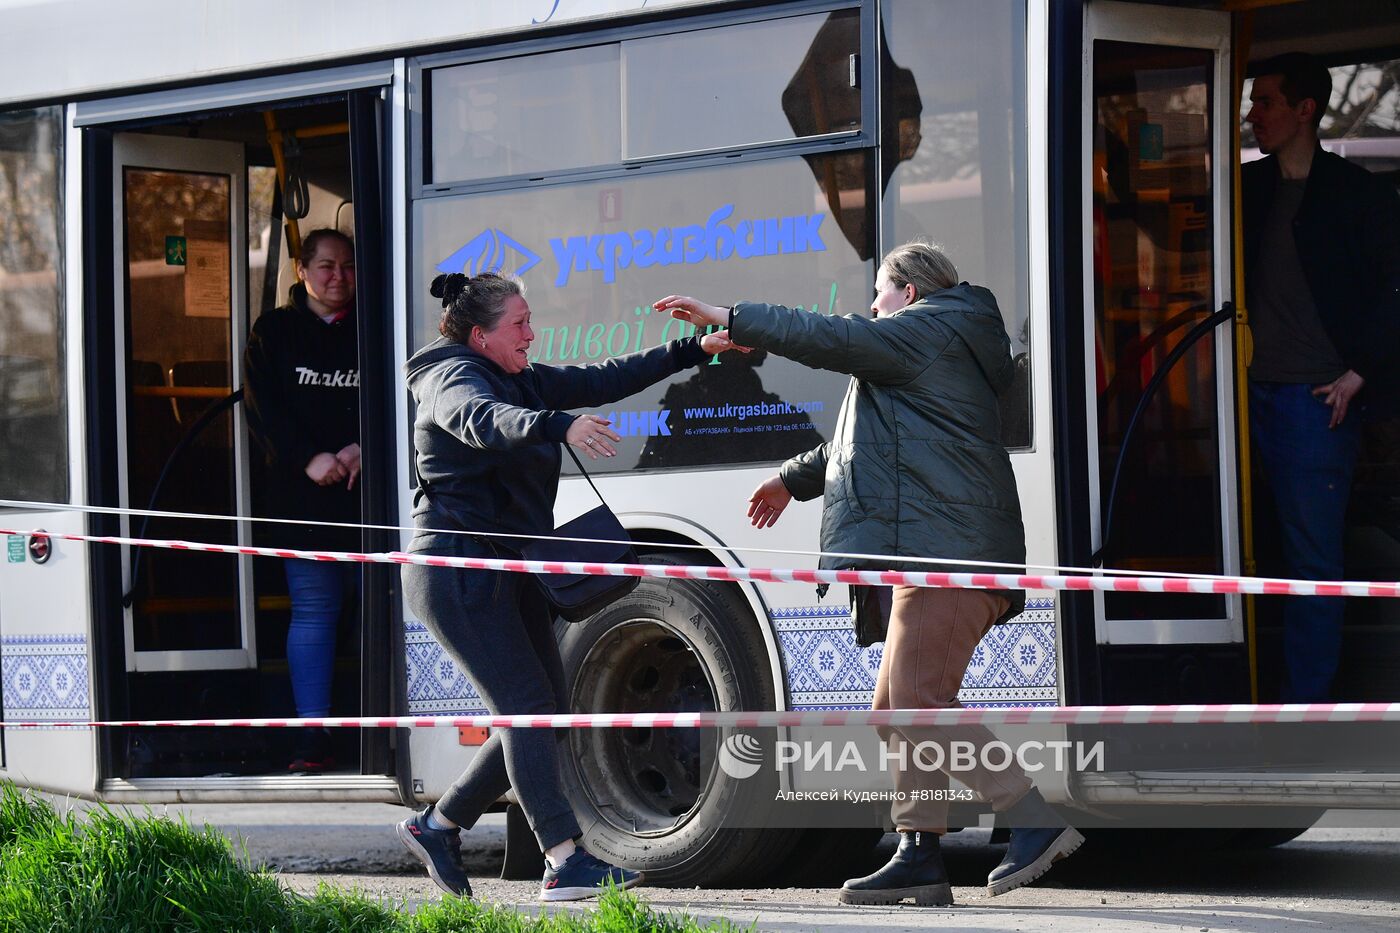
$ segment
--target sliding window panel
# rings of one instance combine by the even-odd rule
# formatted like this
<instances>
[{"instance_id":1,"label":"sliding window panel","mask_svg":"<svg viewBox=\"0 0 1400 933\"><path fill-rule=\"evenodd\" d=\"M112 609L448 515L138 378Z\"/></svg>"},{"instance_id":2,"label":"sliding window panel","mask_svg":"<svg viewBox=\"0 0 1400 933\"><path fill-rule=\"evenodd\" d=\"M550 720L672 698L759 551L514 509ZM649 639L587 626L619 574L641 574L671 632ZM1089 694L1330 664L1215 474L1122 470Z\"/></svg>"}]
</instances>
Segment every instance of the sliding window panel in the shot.
<instances>
[{"instance_id":1,"label":"sliding window panel","mask_svg":"<svg viewBox=\"0 0 1400 933\"><path fill-rule=\"evenodd\" d=\"M618 163L621 152L621 130L618 45L611 44L439 68L429 72L431 161L427 176L435 186L493 178L535 175Z\"/></svg>"},{"instance_id":2,"label":"sliding window panel","mask_svg":"<svg viewBox=\"0 0 1400 933\"><path fill-rule=\"evenodd\" d=\"M749 146L859 132L862 126L859 77L860 17L855 9L630 40L622 43L622 76L624 99L623 158L630 160Z\"/></svg>"}]
</instances>

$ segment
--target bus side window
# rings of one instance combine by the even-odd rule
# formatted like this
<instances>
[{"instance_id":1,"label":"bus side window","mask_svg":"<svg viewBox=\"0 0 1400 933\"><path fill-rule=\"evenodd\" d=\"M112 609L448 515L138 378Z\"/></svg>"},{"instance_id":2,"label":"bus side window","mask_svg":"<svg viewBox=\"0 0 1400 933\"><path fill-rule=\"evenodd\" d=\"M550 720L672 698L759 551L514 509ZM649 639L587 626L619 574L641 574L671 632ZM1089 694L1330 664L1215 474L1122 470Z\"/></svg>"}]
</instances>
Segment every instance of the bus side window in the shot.
<instances>
[{"instance_id":1,"label":"bus side window","mask_svg":"<svg viewBox=\"0 0 1400 933\"><path fill-rule=\"evenodd\" d=\"M66 400L63 363L64 307L60 270L64 229L62 190L63 131L60 106L0 114L0 274L0 498L53 502L68 499Z\"/></svg>"}]
</instances>

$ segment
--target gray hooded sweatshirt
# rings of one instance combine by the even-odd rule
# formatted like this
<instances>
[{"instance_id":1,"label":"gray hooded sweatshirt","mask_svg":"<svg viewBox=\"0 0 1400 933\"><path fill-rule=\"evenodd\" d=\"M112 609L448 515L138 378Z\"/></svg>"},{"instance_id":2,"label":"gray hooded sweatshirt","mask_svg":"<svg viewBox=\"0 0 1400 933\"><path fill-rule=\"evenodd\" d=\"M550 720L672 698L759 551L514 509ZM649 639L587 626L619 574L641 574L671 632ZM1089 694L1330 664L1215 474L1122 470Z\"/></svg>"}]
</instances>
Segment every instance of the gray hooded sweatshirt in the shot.
<instances>
[{"instance_id":1,"label":"gray hooded sweatshirt","mask_svg":"<svg viewBox=\"0 0 1400 933\"><path fill-rule=\"evenodd\" d=\"M407 382L417 405L414 428L415 464L419 480L413 512L417 526L545 536L554 530L553 511L561 467L560 445L576 417L565 409L594 408L619 401L707 358L694 337L593 364L573 366L528 365L521 373L509 374L486 357L455 341L442 337L421 349L404 364ZM494 544L515 550L508 539Z\"/></svg>"}]
</instances>

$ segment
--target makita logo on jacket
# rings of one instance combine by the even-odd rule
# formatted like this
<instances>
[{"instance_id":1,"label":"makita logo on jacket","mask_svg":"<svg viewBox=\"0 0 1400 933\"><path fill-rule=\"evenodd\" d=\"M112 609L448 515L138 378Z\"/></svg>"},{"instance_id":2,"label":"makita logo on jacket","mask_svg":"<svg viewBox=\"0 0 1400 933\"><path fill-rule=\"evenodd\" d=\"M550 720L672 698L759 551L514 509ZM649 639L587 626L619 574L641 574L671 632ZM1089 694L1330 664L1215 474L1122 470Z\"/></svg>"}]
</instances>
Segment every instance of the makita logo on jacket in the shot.
<instances>
[{"instance_id":1,"label":"makita logo on jacket","mask_svg":"<svg viewBox=\"0 0 1400 933\"><path fill-rule=\"evenodd\" d=\"M296 366L297 385L325 386L339 388L359 388L359 374L357 369L342 370L338 369L332 372L320 372L304 366Z\"/></svg>"}]
</instances>

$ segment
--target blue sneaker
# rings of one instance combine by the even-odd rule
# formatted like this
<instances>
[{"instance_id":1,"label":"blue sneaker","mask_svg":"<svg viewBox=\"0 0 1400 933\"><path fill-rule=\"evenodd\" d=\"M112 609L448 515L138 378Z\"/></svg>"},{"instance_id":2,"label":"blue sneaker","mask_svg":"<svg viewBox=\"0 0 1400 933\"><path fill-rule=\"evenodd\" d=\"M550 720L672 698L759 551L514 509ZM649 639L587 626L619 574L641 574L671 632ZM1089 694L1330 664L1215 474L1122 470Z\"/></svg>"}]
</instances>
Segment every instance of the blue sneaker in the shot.
<instances>
[{"instance_id":1,"label":"blue sneaker","mask_svg":"<svg viewBox=\"0 0 1400 933\"><path fill-rule=\"evenodd\" d=\"M459 829L441 830L432 828L426 820L433 809L433 804L396 825L396 832L404 846L425 865L432 880L445 892L470 899L472 892L462 861Z\"/></svg>"},{"instance_id":2,"label":"blue sneaker","mask_svg":"<svg viewBox=\"0 0 1400 933\"><path fill-rule=\"evenodd\" d=\"M997 818L1012 827L1006 855L988 876L987 890L988 896L996 896L1031 883L1049 871L1053 864L1075 852L1086 840L1077 830L1069 826L1044 800L1038 790L1033 787L1022 799Z\"/></svg>"},{"instance_id":3,"label":"blue sneaker","mask_svg":"<svg viewBox=\"0 0 1400 933\"><path fill-rule=\"evenodd\" d=\"M547 902L579 900L597 896L605 890L610 882L619 890L632 889L643 881L642 873L612 866L598 859L580 847L558 868L551 867L547 860L539 900Z\"/></svg>"}]
</instances>

